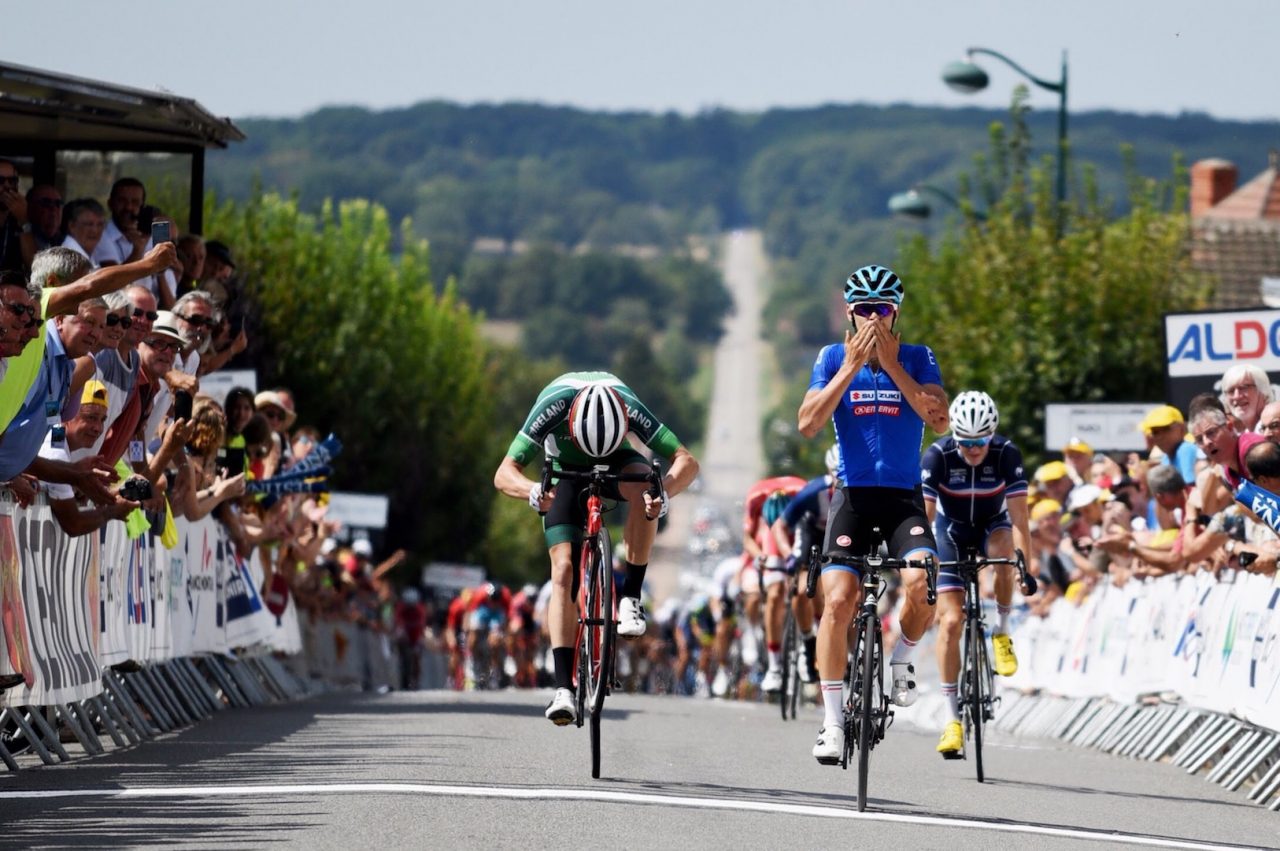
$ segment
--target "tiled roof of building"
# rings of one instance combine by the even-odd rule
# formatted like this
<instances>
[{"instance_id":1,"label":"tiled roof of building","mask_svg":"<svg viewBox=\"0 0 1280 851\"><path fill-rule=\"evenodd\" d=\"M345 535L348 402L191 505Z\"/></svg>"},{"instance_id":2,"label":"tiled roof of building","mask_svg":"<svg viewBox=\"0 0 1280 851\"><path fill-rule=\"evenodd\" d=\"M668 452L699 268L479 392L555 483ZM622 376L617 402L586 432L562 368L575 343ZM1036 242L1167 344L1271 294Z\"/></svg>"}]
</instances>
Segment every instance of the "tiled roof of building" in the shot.
<instances>
[{"instance_id":1,"label":"tiled roof of building","mask_svg":"<svg viewBox=\"0 0 1280 851\"><path fill-rule=\"evenodd\" d=\"M1247 220L1280 220L1280 158L1274 150L1270 156L1269 167L1207 211L1204 217L1216 219Z\"/></svg>"},{"instance_id":2,"label":"tiled roof of building","mask_svg":"<svg viewBox=\"0 0 1280 851\"><path fill-rule=\"evenodd\" d=\"M1264 277L1280 281L1280 217L1247 219L1206 215L1193 222L1191 246L1193 266L1208 276L1214 286L1213 306L1220 308L1258 307L1264 304L1262 288ZM1280 306L1279 300L1272 306Z\"/></svg>"}]
</instances>

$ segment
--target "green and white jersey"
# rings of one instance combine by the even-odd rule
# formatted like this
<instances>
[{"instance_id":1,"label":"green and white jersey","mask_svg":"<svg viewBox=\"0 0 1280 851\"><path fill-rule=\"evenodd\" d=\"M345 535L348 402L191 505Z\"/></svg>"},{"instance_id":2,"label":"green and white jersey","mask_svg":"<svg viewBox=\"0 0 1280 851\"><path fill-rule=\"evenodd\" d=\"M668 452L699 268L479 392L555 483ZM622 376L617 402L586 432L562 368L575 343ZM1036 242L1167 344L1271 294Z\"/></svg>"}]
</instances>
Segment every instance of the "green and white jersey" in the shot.
<instances>
[{"instance_id":1,"label":"green and white jersey","mask_svg":"<svg viewBox=\"0 0 1280 851\"><path fill-rule=\"evenodd\" d=\"M629 424L628 440L638 439L664 460L670 460L681 443L675 434L658 420L629 387L608 372L571 372L556 378L540 393L523 426L510 445L507 454L523 467L532 462L540 448L559 464L588 467L606 460L591 457L579 450L569 436L569 416L571 404L578 391L589 383L603 381L620 393L628 408ZM625 443L620 452L628 452Z\"/></svg>"}]
</instances>

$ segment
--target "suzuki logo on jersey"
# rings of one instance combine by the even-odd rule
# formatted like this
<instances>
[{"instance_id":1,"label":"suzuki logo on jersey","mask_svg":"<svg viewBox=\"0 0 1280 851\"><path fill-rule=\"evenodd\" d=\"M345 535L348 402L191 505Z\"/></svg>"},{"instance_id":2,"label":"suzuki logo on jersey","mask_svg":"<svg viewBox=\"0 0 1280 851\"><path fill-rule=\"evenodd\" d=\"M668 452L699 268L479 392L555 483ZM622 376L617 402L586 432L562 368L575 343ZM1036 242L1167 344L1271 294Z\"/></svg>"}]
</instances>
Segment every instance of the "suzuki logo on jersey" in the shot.
<instances>
[{"instance_id":1,"label":"suzuki logo on jersey","mask_svg":"<svg viewBox=\"0 0 1280 851\"><path fill-rule=\"evenodd\" d=\"M899 416L901 408L900 404L868 404L872 403L884 403L888 402L901 403L902 395L900 391L885 389L881 390L873 389L871 390L851 390L849 394L849 400L852 405L853 415L860 416L878 414L893 416Z\"/></svg>"}]
</instances>

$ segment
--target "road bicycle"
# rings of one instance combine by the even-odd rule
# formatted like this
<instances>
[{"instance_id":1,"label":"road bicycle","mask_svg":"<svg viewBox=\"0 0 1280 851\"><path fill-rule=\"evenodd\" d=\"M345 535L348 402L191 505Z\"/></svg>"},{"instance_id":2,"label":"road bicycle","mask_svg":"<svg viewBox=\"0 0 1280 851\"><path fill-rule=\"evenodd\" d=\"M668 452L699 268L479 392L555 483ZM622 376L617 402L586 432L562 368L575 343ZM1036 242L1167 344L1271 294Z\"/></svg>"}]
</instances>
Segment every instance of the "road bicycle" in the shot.
<instances>
[{"instance_id":1,"label":"road bicycle","mask_svg":"<svg viewBox=\"0 0 1280 851\"><path fill-rule=\"evenodd\" d=\"M542 476L543 493L551 490L553 482L585 482L586 517L581 545L578 601L579 617L575 651L577 727L584 724L584 715L589 717L593 778L600 778L601 754L601 723L604 700L614 685L617 613L612 570L612 551L609 533L603 522L603 514L617 505L607 506L604 491L608 485L631 482L647 482L654 497L665 499L659 462L655 458L646 473L613 473L607 465L597 465L588 471L563 470L544 465Z\"/></svg>"},{"instance_id":2,"label":"road bicycle","mask_svg":"<svg viewBox=\"0 0 1280 851\"><path fill-rule=\"evenodd\" d=\"M796 720L800 698L800 693L803 687L800 666L800 648L801 638L794 611L794 601L797 595L797 581L795 576L790 576L786 579L785 614L782 647L782 690L779 696L782 720Z\"/></svg>"},{"instance_id":3,"label":"road bicycle","mask_svg":"<svg viewBox=\"0 0 1280 851\"><path fill-rule=\"evenodd\" d=\"M965 594L961 665L958 681L958 696L965 741L971 741L977 780L984 783L984 770L982 749L984 724L994 719L994 706L1000 699L994 695L994 675L986 642L986 628L979 589L979 573L983 567L1011 564L1017 570L1022 591L1025 596L1035 595L1037 588L1036 578L1027 572L1024 555L1021 550L1015 550L1015 559L979 557L976 550L968 549L961 560L940 563L939 567L954 569L963 583ZM947 759L967 759L967 753L962 751L944 754Z\"/></svg>"},{"instance_id":4,"label":"road bicycle","mask_svg":"<svg viewBox=\"0 0 1280 851\"><path fill-rule=\"evenodd\" d=\"M877 605L887 585L880 575L883 570L924 569L927 575L927 602L931 607L936 601L937 564L931 555L916 559L896 559L881 554L882 533L878 527L873 529L868 555L843 557L822 554L816 545L810 549L806 594L811 598L815 595L818 576L823 566L833 564L851 567L860 573L863 596L855 622L853 645L853 663L847 667L845 678L844 748L839 764L845 770L855 750L858 756L858 811L866 810L871 750L883 738L894 717L884 686L883 640L881 621Z\"/></svg>"}]
</instances>

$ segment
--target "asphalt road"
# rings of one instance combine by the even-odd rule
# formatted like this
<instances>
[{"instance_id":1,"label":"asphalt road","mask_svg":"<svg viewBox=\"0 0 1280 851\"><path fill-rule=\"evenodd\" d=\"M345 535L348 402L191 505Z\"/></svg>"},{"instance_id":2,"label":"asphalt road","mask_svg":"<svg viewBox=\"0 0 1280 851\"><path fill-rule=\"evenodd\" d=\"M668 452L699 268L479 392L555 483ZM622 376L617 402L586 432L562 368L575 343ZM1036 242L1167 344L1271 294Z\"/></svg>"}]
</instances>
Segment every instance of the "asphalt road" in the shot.
<instances>
[{"instance_id":1,"label":"asphalt road","mask_svg":"<svg viewBox=\"0 0 1280 851\"><path fill-rule=\"evenodd\" d=\"M515 691L486 693L333 694L290 705L235 711L139 747L60 767L42 767L0 777L0 843L7 847L99 847L103 846L356 848L422 846L435 848L624 847L633 848L772 847L858 847L917 848L1270 847L1280 840L1280 817L1169 766L1125 760L1052 744L998 738L987 750L989 783L979 786L965 762L942 762L933 752L934 733L897 724L874 754L868 813L859 816L854 805L855 772L817 765L808 754L818 720L816 708L798 722L782 722L772 706L679 698L617 695L607 704L603 780L590 780L587 729L554 728L540 716L546 695Z\"/></svg>"}]
</instances>

